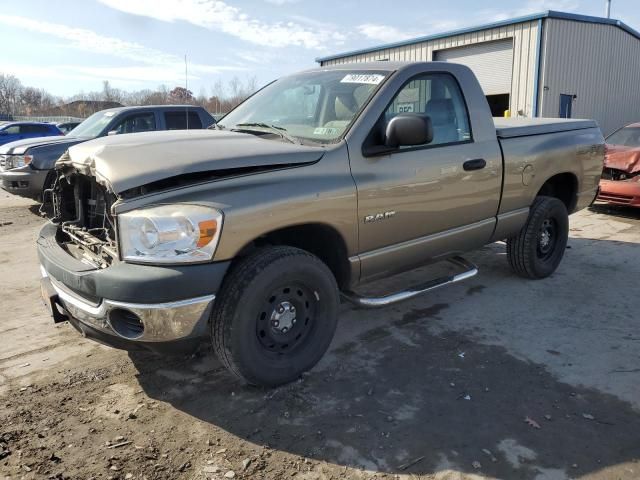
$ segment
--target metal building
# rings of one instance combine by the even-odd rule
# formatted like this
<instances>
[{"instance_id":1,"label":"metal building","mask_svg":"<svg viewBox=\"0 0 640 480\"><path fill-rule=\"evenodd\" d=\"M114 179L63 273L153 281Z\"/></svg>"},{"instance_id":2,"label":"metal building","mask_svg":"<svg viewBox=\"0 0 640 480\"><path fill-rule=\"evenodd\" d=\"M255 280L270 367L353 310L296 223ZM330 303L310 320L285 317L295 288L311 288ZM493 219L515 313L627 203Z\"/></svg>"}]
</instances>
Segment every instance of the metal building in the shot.
<instances>
[{"instance_id":1,"label":"metal building","mask_svg":"<svg viewBox=\"0 0 640 480\"><path fill-rule=\"evenodd\" d=\"M428 36L376 47L318 58L319 65L327 65L378 60L403 61L451 61L467 65L476 73L495 116L500 116L509 109L511 116L592 118L597 119L605 135L632 121L640 121L640 33L617 20L552 11L542 13L471 28Z\"/></svg>"}]
</instances>

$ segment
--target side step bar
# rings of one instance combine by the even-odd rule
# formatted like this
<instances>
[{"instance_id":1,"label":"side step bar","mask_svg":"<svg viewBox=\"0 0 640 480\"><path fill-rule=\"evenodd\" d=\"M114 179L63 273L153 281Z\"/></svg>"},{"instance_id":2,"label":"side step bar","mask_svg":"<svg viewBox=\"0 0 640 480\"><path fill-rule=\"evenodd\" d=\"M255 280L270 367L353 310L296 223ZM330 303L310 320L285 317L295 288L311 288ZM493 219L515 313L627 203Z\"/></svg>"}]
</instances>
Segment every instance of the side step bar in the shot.
<instances>
[{"instance_id":1,"label":"side step bar","mask_svg":"<svg viewBox=\"0 0 640 480\"><path fill-rule=\"evenodd\" d=\"M404 301L444 286L462 281L474 276L479 272L477 266L462 257L457 256L447 260L447 261L466 270L460 273L437 278L418 286L399 292L380 297L364 297L352 291L341 292L342 297L346 300L360 307L367 308L377 308L384 307Z\"/></svg>"}]
</instances>

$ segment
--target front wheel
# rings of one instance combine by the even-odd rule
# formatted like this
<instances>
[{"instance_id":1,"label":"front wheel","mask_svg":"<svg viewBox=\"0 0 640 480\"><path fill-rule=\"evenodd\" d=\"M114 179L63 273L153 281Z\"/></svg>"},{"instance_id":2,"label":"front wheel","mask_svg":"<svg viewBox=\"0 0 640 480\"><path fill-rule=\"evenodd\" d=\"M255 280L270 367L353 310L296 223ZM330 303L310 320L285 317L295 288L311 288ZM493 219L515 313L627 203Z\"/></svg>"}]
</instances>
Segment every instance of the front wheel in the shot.
<instances>
[{"instance_id":1,"label":"front wheel","mask_svg":"<svg viewBox=\"0 0 640 480\"><path fill-rule=\"evenodd\" d=\"M339 299L337 284L331 271L320 259L305 251L290 247L278 247L264 248L241 260L234 266L215 301L211 325L214 351L223 364L239 378L250 384L272 387L293 381L316 364L327 350L336 329Z\"/></svg>"},{"instance_id":2,"label":"front wheel","mask_svg":"<svg viewBox=\"0 0 640 480\"><path fill-rule=\"evenodd\" d=\"M507 254L510 265L514 272L526 278L539 279L549 276L556 270L563 257L567 242L569 228L567 211L563 202L556 198L543 196L538 196L531 208L527 222L518 235L507 239Z\"/></svg>"}]
</instances>

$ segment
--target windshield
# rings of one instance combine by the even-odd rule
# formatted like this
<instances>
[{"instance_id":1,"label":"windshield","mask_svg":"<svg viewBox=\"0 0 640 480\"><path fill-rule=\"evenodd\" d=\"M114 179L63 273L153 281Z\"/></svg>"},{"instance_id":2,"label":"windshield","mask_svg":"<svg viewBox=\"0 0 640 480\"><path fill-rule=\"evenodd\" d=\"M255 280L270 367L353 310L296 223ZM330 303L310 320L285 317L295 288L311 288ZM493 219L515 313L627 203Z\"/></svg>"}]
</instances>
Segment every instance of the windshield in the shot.
<instances>
[{"instance_id":1,"label":"windshield","mask_svg":"<svg viewBox=\"0 0 640 480\"><path fill-rule=\"evenodd\" d=\"M73 137L95 138L101 133L107 124L111 121L115 114L113 111L97 112L86 119L68 133L68 136Z\"/></svg>"},{"instance_id":2,"label":"windshield","mask_svg":"<svg viewBox=\"0 0 640 480\"><path fill-rule=\"evenodd\" d=\"M340 139L389 72L377 71L360 71L328 70L304 73L282 78L264 88L228 114L218 124L219 128L269 132L280 138L291 138L319 143L335 143Z\"/></svg>"},{"instance_id":3,"label":"windshield","mask_svg":"<svg viewBox=\"0 0 640 480\"><path fill-rule=\"evenodd\" d=\"M620 145L630 147L640 147L640 127L625 127L610 135L606 140L606 143L612 145Z\"/></svg>"}]
</instances>

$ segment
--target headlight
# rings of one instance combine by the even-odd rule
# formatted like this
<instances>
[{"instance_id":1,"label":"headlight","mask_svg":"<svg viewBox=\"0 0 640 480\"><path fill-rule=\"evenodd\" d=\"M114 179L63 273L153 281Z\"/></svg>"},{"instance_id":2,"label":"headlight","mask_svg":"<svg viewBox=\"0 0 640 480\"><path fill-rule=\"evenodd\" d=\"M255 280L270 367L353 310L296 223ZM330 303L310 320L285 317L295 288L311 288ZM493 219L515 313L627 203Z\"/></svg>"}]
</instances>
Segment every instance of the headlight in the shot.
<instances>
[{"instance_id":1,"label":"headlight","mask_svg":"<svg viewBox=\"0 0 640 480\"><path fill-rule=\"evenodd\" d=\"M6 163L6 169L9 169L23 167L31 162L34 158L30 155L13 155L11 156L7 156Z\"/></svg>"},{"instance_id":2,"label":"headlight","mask_svg":"<svg viewBox=\"0 0 640 480\"><path fill-rule=\"evenodd\" d=\"M196 205L179 205L166 205L131 211L118 216L120 247L121 255L124 260L143 263L190 263L205 262L212 259L219 240L223 219L222 212L213 208Z\"/></svg>"}]
</instances>

